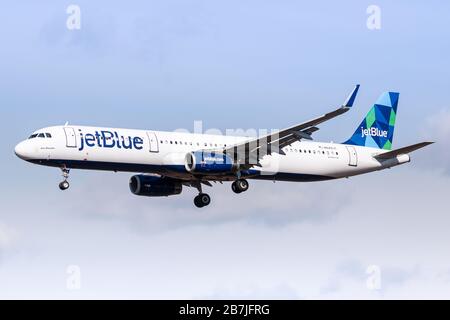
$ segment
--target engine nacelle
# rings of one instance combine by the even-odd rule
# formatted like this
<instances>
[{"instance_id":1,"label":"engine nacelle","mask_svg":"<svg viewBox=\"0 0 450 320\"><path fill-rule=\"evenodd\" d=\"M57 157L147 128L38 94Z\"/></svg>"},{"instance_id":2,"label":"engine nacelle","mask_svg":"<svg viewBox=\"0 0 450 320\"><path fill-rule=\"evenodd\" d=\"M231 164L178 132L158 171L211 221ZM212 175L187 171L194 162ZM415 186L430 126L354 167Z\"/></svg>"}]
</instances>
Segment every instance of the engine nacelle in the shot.
<instances>
[{"instance_id":1,"label":"engine nacelle","mask_svg":"<svg viewBox=\"0 0 450 320\"><path fill-rule=\"evenodd\" d=\"M233 173L237 171L239 166L235 164L233 160L230 156L223 153L201 151L189 152L191 153L186 154L185 161L185 167L187 171L192 173L207 174L222 174Z\"/></svg>"},{"instance_id":2,"label":"engine nacelle","mask_svg":"<svg viewBox=\"0 0 450 320\"><path fill-rule=\"evenodd\" d=\"M182 192L182 185L179 181L166 177L153 176L145 175L135 175L130 178L129 184L130 190L135 195L155 197L162 196L167 196L179 194Z\"/></svg>"}]
</instances>

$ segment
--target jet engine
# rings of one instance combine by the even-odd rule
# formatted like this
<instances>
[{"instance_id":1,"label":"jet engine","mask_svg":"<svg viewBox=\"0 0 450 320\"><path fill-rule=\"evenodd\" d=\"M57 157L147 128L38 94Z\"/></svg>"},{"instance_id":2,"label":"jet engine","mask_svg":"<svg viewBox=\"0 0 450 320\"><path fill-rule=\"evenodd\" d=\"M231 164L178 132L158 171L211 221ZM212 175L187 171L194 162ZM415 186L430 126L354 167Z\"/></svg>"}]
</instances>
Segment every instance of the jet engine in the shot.
<instances>
[{"instance_id":1,"label":"jet engine","mask_svg":"<svg viewBox=\"0 0 450 320\"><path fill-rule=\"evenodd\" d=\"M130 190L133 194L141 196L157 197L160 196L167 196L180 194L182 190L182 185L180 181L171 178L165 177L146 175L135 175L130 178L129 184Z\"/></svg>"},{"instance_id":2,"label":"jet engine","mask_svg":"<svg viewBox=\"0 0 450 320\"><path fill-rule=\"evenodd\" d=\"M224 174L233 173L237 171L239 166L236 164L230 156L224 153L211 152L201 151L194 151L186 154L185 159L185 167L187 171L191 173L204 174Z\"/></svg>"}]
</instances>

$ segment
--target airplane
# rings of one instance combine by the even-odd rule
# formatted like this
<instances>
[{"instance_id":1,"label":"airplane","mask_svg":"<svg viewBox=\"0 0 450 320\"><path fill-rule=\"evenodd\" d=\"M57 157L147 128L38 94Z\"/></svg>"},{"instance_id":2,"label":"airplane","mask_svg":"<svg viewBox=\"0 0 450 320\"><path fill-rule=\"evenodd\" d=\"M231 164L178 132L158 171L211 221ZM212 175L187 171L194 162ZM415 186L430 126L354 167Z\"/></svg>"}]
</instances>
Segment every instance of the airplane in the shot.
<instances>
[{"instance_id":1,"label":"airplane","mask_svg":"<svg viewBox=\"0 0 450 320\"><path fill-rule=\"evenodd\" d=\"M194 199L195 206L201 208L210 204L211 197L203 191L202 186L212 186L211 182L231 182L232 191L239 194L249 189L248 179L260 180L306 182L343 178L385 169L410 162L409 153L433 143L427 141L392 150L393 137L399 96L398 92L385 92L377 100L350 138L342 143L313 142L312 134L318 130L318 125L345 113L352 108L360 86L356 85L343 104L333 111L308 121L281 130L257 137L243 137L143 130L81 126L75 125L52 126L37 130L15 147L15 154L21 159L36 164L60 168L64 177L58 188L65 190L69 188L68 178L71 169L83 169L132 172L136 174L129 179L129 188L134 195L153 197L176 195L182 192L183 186L197 188L198 194Z\"/></svg>"}]
</instances>

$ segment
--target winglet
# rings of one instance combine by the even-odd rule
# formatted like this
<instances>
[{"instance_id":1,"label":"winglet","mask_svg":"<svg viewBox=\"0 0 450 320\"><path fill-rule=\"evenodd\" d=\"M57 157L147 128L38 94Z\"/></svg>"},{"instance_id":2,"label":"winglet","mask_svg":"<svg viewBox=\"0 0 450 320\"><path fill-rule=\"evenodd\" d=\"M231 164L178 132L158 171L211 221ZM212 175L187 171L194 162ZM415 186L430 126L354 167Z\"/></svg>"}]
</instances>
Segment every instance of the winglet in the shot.
<instances>
[{"instance_id":1,"label":"winglet","mask_svg":"<svg viewBox=\"0 0 450 320\"><path fill-rule=\"evenodd\" d=\"M352 106L354 102L360 86L361 85L357 84L351 93L346 100L343 105L343 107L347 107L348 108L352 107Z\"/></svg>"}]
</instances>

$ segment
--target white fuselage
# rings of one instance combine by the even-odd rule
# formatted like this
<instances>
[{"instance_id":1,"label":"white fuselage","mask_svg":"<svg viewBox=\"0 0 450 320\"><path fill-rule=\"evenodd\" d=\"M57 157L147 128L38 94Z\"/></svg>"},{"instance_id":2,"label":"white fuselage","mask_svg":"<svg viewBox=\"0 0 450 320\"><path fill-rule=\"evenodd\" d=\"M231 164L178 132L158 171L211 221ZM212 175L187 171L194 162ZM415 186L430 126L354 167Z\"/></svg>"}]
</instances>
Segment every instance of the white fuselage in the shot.
<instances>
[{"instance_id":1,"label":"white fuselage","mask_svg":"<svg viewBox=\"0 0 450 320\"><path fill-rule=\"evenodd\" d=\"M44 165L70 168L153 173L184 180L192 180L193 174L187 171L185 167L186 154L192 151L211 149L219 150L249 139L248 137L241 137L170 132L79 126L57 126L44 128L36 131L37 136L23 141L17 145L15 151L18 156L27 161ZM313 181L340 178L383 169L407 162L410 158L406 155L384 161L376 160L373 156L386 151L379 149L333 143L300 141L282 149L285 155L274 152L263 157L260 162L261 166L256 166L241 173L248 178L289 181ZM206 180L235 180L235 174L218 176L202 176Z\"/></svg>"}]
</instances>

